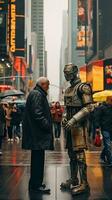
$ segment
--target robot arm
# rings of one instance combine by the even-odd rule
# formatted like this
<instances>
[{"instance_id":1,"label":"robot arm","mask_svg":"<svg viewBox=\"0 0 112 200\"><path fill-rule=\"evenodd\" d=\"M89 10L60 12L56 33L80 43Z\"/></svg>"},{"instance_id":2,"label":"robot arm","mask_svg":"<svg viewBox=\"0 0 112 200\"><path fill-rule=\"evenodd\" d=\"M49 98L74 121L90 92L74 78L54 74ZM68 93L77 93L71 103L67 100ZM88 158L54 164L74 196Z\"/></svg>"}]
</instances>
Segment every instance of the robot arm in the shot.
<instances>
[{"instance_id":1,"label":"robot arm","mask_svg":"<svg viewBox=\"0 0 112 200\"><path fill-rule=\"evenodd\" d=\"M79 89L79 91L82 95L82 99L84 106L81 110L77 113L66 123L65 128L65 129L69 129L70 128L75 124L78 122L79 122L90 113L94 110L94 105L91 103L93 102L92 99L92 91L90 85L86 84L82 84Z\"/></svg>"},{"instance_id":2,"label":"robot arm","mask_svg":"<svg viewBox=\"0 0 112 200\"><path fill-rule=\"evenodd\" d=\"M76 124L81 121L84 117L88 116L90 113L91 112L94 110L94 105L90 104L92 105L87 105L87 106L83 108L77 113L66 123L65 128L65 129L69 129L70 128L75 124Z\"/></svg>"}]
</instances>

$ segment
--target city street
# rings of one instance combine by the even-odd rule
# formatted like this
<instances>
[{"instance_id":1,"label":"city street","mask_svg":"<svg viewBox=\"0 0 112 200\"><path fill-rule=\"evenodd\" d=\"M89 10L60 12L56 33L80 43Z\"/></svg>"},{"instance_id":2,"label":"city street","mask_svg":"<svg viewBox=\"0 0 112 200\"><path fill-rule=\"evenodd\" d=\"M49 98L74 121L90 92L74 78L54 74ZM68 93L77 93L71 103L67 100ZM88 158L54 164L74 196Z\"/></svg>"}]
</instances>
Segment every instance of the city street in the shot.
<instances>
[{"instance_id":1,"label":"city street","mask_svg":"<svg viewBox=\"0 0 112 200\"><path fill-rule=\"evenodd\" d=\"M21 146L21 141L18 145L17 142L12 143L3 142L3 154L0 158L0 200L69 200L73 199L69 192L60 192L60 183L66 180L69 176L69 160L66 151L64 150L63 135L61 141L57 140L55 142L55 151L46 153L45 177L45 182L51 189L51 195L46 195L40 196L36 194L28 194L28 184L30 169L30 152L22 151ZM88 175L88 179L91 189L90 194L82 195L78 196L74 198L76 200L111 200L112 198L111 194L112 188L112 169L108 167L102 166L99 163L99 156L100 152L96 148L96 151L92 150L87 152Z\"/></svg>"},{"instance_id":2,"label":"city street","mask_svg":"<svg viewBox=\"0 0 112 200\"><path fill-rule=\"evenodd\" d=\"M112 0L18 0L0 0L0 200L103 200L112 200L112 98L112 19ZM61 191L60 186L71 189L72 191ZM77 190L72 190L72 185L80 184ZM66 136L66 146L64 135L61 131L61 125ZM66 182L70 177L73 183L68 181L67 184L60 184ZM88 182L90 187L89 193L81 193L89 190ZM53 133L56 138L53 145ZM44 171L44 187L42 184L43 176ZM84 152L88 145L86 157ZM47 194L50 190L47 188L51 188L51 195ZM23 150L23 149L29 149L33 152ZM53 146L56 146L52 152ZM79 181L76 177L79 176ZM73 198L72 194L76 195ZM104 148L102 146L103 142ZM66 147L68 148L68 153ZM75 194L80 193L80 195Z\"/></svg>"}]
</instances>

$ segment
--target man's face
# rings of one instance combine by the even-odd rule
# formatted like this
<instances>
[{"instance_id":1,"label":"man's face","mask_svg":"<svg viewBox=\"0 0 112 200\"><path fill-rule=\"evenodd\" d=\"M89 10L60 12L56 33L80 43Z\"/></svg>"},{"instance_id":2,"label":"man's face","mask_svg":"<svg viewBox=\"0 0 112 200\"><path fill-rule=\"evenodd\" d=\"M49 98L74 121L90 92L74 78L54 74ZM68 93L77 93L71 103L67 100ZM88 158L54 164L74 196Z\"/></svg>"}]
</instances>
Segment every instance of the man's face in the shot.
<instances>
[{"instance_id":1,"label":"man's face","mask_svg":"<svg viewBox=\"0 0 112 200\"><path fill-rule=\"evenodd\" d=\"M43 81L41 84L42 89L47 92L49 88L50 82L48 81Z\"/></svg>"}]
</instances>

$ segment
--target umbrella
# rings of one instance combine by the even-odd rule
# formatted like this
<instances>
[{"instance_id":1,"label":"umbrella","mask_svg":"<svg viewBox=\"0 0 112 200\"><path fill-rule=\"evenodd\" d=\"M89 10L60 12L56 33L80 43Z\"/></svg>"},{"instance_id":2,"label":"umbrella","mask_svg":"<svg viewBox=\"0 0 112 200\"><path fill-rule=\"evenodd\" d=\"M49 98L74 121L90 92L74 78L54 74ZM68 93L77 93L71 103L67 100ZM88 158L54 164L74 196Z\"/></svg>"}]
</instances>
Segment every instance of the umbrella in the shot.
<instances>
[{"instance_id":1,"label":"umbrella","mask_svg":"<svg viewBox=\"0 0 112 200\"><path fill-rule=\"evenodd\" d=\"M0 98L4 98L10 96L20 96L25 94L19 90L6 90L8 91L2 92L0 94Z\"/></svg>"},{"instance_id":2,"label":"umbrella","mask_svg":"<svg viewBox=\"0 0 112 200\"><path fill-rule=\"evenodd\" d=\"M103 102L107 100L107 97L112 96L112 90L103 90L105 91L95 93L94 95L93 93L93 100L96 102Z\"/></svg>"}]
</instances>

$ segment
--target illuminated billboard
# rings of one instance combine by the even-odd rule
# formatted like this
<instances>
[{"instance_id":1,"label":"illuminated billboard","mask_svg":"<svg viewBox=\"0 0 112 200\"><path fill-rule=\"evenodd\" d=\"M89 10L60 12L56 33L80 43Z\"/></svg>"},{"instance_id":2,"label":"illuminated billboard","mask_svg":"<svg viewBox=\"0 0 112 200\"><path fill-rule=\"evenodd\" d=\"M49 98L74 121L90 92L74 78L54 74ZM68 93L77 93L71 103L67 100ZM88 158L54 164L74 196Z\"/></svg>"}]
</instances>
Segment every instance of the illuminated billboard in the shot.
<instances>
[{"instance_id":1,"label":"illuminated billboard","mask_svg":"<svg viewBox=\"0 0 112 200\"><path fill-rule=\"evenodd\" d=\"M104 90L104 72L103 61L101 60L97 60L99 61L95 61L91 62L88 66L87 64L87 76L86 74L87 78L87 82L89 82L91 84L92 88L92 90L93 92L98 91Z\"/></svg>"},{"instance_id":2,"label":"illuminated billboard","mask_svg":"<svg viewBox=\"0 0 112 200\"><path fill-rule=\"evenodd\" d=\"M78 0L77 17L77 49L85 51L86 55L87 60L88 59L92 57L95 51L96 47L96 14L96 1L92 0Z\"/></svg>"},{"instance_id":3,"label":"illuminated billboard","mask_svg":"<svg viewBox=\"0 0 112 200\"><path fill-rule=\"evenodd\" d=\"M25 19L24 12L25 14L24 7L24 2L25 4L24 0L10 0L9 10L8 19L9 22L8 25L9 26L8 29L9 46L10 52L13 53L14 56L17 56L24 57L25 52L24 41L24 33L25 25L24 27Z\"/></svg>"},{"instance_id":4,"label":"illuminated billboard","mask_svg":"<svg viewBox=\"0 0 112 200\"><path fill-rule=\"evenodd\" d=\"M89 56L93 55L93 0L88 0L87 3L87 13L88 11L87 16L87 44L88 52L90 55Z\"/></svg>"},{"instance_id":5,"label":"illuminated billboard","mask_svg":"<svg viewBox=\"0 0 112 200\"><path fill-rule=\"evenodd\" d=\"M85 24L86 26L86 34L85 32L86 38L86 58L88 62L94 55L96 51L96 36L97 32L96 21L96 1L92 0L86 0L87 10L86 8L87 12L86 10L87 14L87 23Z\"/></svg>"},{"instance_id":6,"label":"illuminated billboard","mask_svg":"<svg viewBox=\"0 0 112 200\"><path fill-rule=\"evenodd\" d=\"M85 1L83 0L78 0L77 16L77 49L84 50L85 48L85 26L86 20L85 5Z\"/></svg>"},{"instance_id":7,"label":"illuminated billboard","mask_svg":"<svg viewBox=\"0 0 112 200\"><path fill-rule=\"evenodd\" d=\"M112 59L108 59L104 60L104 84L105 90L112 90Z\"/></svg>"}]
</instances>

